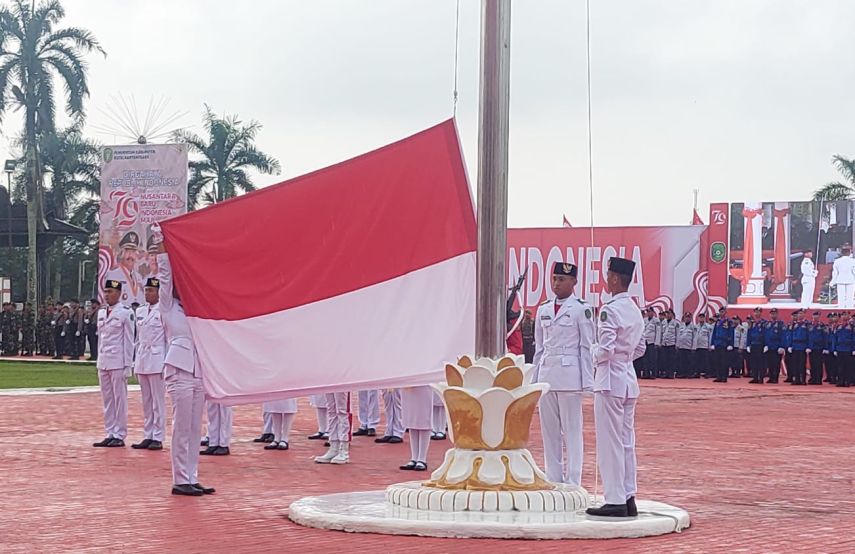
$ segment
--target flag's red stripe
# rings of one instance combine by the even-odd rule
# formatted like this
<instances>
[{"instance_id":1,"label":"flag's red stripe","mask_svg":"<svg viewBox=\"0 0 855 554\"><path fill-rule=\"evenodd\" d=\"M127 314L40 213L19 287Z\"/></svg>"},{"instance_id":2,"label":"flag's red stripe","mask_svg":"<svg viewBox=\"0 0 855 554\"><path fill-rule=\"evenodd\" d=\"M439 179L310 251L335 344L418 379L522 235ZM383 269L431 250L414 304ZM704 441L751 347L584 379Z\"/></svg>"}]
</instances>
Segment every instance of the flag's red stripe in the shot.
<instances>
[{"instance_id":1,"label":"flag's red stripe","mask_svg":"<svg viewBox=\"0 0 855 554\"><path fill-rule=\"evenodd\" d=\"M408 138L353 159L169 221L162 225L183 303L188 315L209 319L237 320L279 311L350 292L409 273L475 249L476 231L472 204L454 121L450 120Z\"/></svg>"}]
</instances>

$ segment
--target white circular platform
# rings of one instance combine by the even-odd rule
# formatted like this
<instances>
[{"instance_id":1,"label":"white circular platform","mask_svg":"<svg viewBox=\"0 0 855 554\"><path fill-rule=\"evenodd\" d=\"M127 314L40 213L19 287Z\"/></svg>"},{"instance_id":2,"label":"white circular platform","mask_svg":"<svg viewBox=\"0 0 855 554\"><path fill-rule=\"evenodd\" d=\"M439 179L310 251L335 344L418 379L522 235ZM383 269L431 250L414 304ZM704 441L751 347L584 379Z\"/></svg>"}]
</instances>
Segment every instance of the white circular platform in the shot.
<instances>
[{"instance_id":1,"label":"white circular platform","mask_svg":"<svg viewBox=\"0 0 855 554\"><path fill-rule=\"evenodd\" d=\"M690 524L689 514L680 508L653 501L638 500L639 517L620 519L591 517L584 513L504 512L438 512L417 510L391 505L384 500L384 491L369 492L343 493L303 498L290 505L289 518L296 523L309 527L354 532L453 538L557 539L632 538L667 534L688 528Z\"/></svg>"},{"instance_id":2,"label":"white circular platform","mask_svg":"<svg viewBox=\"0 0 855 554\"><path fill-rule=\"evenodd\" d=\"M589 494L584 488L561 484L557 485L552 490L534 491L477 491L441 489L422 486L421 482L408 482L390 485L385 492L385 501L395 506L420 510L447 512L574 512L588 508Z\"/></svg>"}]
</instances>

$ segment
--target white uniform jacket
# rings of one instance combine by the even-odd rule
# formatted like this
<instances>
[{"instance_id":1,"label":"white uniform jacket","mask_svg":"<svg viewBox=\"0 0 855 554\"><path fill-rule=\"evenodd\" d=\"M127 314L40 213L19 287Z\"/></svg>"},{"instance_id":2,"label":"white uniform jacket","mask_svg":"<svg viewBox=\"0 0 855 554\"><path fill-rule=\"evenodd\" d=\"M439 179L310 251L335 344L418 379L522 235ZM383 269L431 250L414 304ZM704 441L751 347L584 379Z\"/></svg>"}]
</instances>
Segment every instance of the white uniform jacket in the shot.
<instances>
[{"instance_id":1,"label":"white uniform jacket","mask_svg":"<svg viewBox=\"0 0 855 554\"><path fill-rule=\"evenodd\" d=\"M164 362L176 368L192 373L195 377L200 377L196 353L188 320L183 308L178 300L173 297L174 282L170 262L167 254L158 254L157 258L160 282L159 295L159 305L167 346L166 356Z\"/></svg>"},{"instance_id":2,"label":"white uniform jacket","mask_svg":"<svg viewBox=\"0 0 855 554\"><path fill-rule=\"evenodd\" d=\"M644 325L640 314L635 304L627 293L619 293L601 308L598 326L598 341L594 348L594 358L596 367L594 391L607 392L612 396L627 398L635 398L639 396L639 387L632 362L643 355L647 347L642 337Z\"/></svg>"},{"instance_id":3,"label":"white uniform jacket","mask_svg":"<svg viewBox=\"0 0 855 554\"><path fill-rule=\"evenodd\" d=\"M809 283L814 282L818 274L812 259L804 257L801 263L800 270L802 275L801 280L802 283Z\"/></svg>"},{"instance_id":4,"label":"white uniform jacket","mask_svg":"<svg viewBox=\"0 0 855 554\"><path fill-rule=\"evenodd\" d=\"M855 258L849 256L845 256L834 260L832 274L831 285L844 284L855 284Z\"/></svg>"},{"instance_id":5,"label":"white uniform jacket","mask_svg":"<svg viewBox=\"0 0 855 554\"><path fill-rule=\"evenodd\" d=\"M555 300L542 304L538 309L535 324L535 353L533 361L536 369L535 382L549 383L551 391L572 391L593 390L593 361L590 349L595 333L592 310L589 305L572 294L560 306L556 314L555 309Z\"/></svg>"},{"instance_id":6,"label":"white uniform jacket","mask_svg":"<svg viewBox=\"0 0 855 554\"><path fill-rule=\"evenodd\" d=\"M143 374L158 374L163 372L167 347L164 329L159 304L147 305L139 307L136 314L137 336L136 354L134 366L134 373L138 375Z\"/></svg>"},{"instance_id":7,"label":"white uniform jacket","mask_svg":"<svg viewBox=\"0 0 855 554\"><path fill-rule=\"evenodd\" d=\"M97 314L97 326L99 338L98 345L98 355L96 367L100 370L113 370L129 368L133 367L134 345L134 326L132 310L124 305L118 304L114 306L101 308Z\"/></svg>"},{"instance_id":8,"label":"white uniform jacket","mask_svg":"<svg viewBox=\"0 0 855 554\"><path fill-rule=\"evenodd\" d=\"M692 350L694 345L695 331L695 325L691 323L686 323L680 322L678 328L676 345L678 349L685 350Z\"/></svg>"}]
</instances>

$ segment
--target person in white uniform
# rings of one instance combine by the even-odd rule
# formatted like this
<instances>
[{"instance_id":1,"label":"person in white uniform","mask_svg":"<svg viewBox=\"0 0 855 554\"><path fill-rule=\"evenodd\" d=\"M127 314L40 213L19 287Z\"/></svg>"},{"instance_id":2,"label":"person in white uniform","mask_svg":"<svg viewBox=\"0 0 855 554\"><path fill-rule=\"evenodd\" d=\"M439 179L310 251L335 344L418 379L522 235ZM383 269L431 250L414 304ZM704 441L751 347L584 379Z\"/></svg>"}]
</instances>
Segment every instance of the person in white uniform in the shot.
<instances>
[{"instance_id":1,"label":"person in white uniform","mask_svg":"<svg viewBox=\"0 0 855 554\"><path fill-rule=\"evenodd\" d=\"M386 424L384 436L375 439L375 443L381 443L398 444L403 442L404 429L402 415L402 398L400 389L384 389L382 394L384 402Z\"/></svg>"},{"instance_id":2,"label":"person in white uniform","mask_svg":"<svg viewBox=\"0 0 855 554\"><path fill-rule=\"evenodd\" d=\"M376 428L379 424L380 420L380 411L378 390L364 390L358 391L358 418L360 425L358 429L352 434L355 436L367 436L372 437L376 436Z\"/></svg>"},{"instance_id":3,"label":"person in white uniform","mask_svg":"<svg viewBox=\"0 0 855 554\"><path fill-rule=\"evenodd\" d=\"M842 247L842 256L834 261L830 286L837 286L838 308L845 309L850 309L855 307L855 259L851 255L851 249L847 246Z\"/></svg>"},{"instance_id":4,"label":"person in white uniform","mask_svg":"<svg viewBox=\"0 0 855 554\"><path fill-rule=\"evenodd\" d=\"M801 280L802 288L801 303L803 307L809 307L813 301L818 270L816 268L812 259L812 251L805 251L801 266Z\"/></svg>"},{"instance_id":5,"label":"person in white uniform","mask_svg":"<svg viewBox=\"0 0 855 554\"><path fill-rule=\"evenodd\" d=\"M134 370L140 385L142 397L144 420L144 439L131 447L136 449L162 450L165 433L165 383L163 377L163 372L166 349L166 341L161 314L159 308L159 280L155 278L147 278L144 290L146 304L138 309L136 316L137 331L136 336L136 351Z\"/></svg>"},{"instance_id":6,"label":"person in white uniform","mask_svg":"<svg viewBox=\"0 0 855 554\"><path fill-rule=\"evenodd\" d=\"M597 343L593 347L595 369L594 392L594 408L598 467L603 481L605 502L603 506L586 510L589 515L605 517L634 517L638 515L635 497L637 490L634 418L639 389L632 362L643 355L646 347L643 337L644 324L637 307L627 292L635 269L635 262L613 256L608 262L607 285L613 299L602 307L599 318Z\"/></svg>"},{"instance_id":7,"label":"person in white uniform","mask_svg":"<svg viewBox=\"0 0 855 554\"><path fill-rule=\"evenodd\" d=\"M540 416L547 478L552 482L580 486L583 461L583 418L582 409L583 391L591 391L593 387L593 362L590 350L594 335L593 313L591 307L574 294L578 269L574 264L557 262L553 267L551 285L556 297L538 307L535 325L535 350L534 361L536 382L549 383L550 389L540 400Z\"/></svg>"},{"instance_id":8,"label":"person in white uniform","mask_svg":"<svg viewBox=\"0 0 855 554\"><path fill-rule=\"evenodd\" d=\"M173 426L170 450L173 480L172 495L196 496L215 493L214 489L201 485L198 478L199 444L205 398L198 359L188 320L180 301L175 295L171 264L161 241L152 246L158 261L159 295L159 304L167 345L164 367L164 375L167 389L172 401Z\"/></svg>"},{"instance_id":9,"label":"person in white uniform","mask_svg":"<svg viewBox=\"0 0 855 554\"><path fill-rule=\"evenodd\" d=\"M409 438L411 453L411 460L406 464L400 466L400 470L427 471L427 458L432 431L436 420L434 412L435 396L433 389L427 386L417 386L402 388L402 414L403 426L409 430Z\"/></svg>"},{"instance_id":10,"label":"person in white uniform","mask_svg":"<svg viewBox=\"0 0 855 554\"><path fill-rule=\"evenodd\" d=\"M264 406L262 406L263 425L262 434L252 441L256 443L270 443L274 440L273 423L273 414L264 410Z\"/></svg>"},{"instance_id":11,"label":"person in white uniform","mask_svg":"<svg viewBox=\"0 0 855 554\"><path fill-rule=\"evenodd\" d=\"M330 447L326 453L315 458L315 463L328 464L349 464L349 450L351 439L352 422L351 401L351 393L347 392L325 393L328 421L328 428Z\"/></svg>"},{"instance_id":12,"label":"person in white uniform","mask_svg":"<svg viewBox=\"0 0 855 554\"><path fill-rule=\"evenodd\" d=\"M97 323L99 338L97 368L103 404L105 438L93 444L94 447L125 447L124 440L127 434L127 380L132 371L134 348L134 325L131 310L118 302L121 295L122 283L116 280L107 279L104 286L104 293L107 306L98 312Z\"/></svg>"},{"instance_id":13,"label":"person in white uniform","mask_svg":"<svg viewBox=\"0 0 855 554\"><path fill-rule=\"evenodd\" d=\"M294 398L288 399L264 402L264 412L271 414L272 422L272 428L274 436L273 441L264 447L265 450L289 450L289 435L297 409L297 400Z\"/></svg>"},{"instance_id":14,"label":"person in white uniform","mask_svg":"<svg viewBox=\"0 0 855 554\"><path fill-rule=\"evenodd\" d=\"M199 453L205 455L221 456L230 455L230 442L232 431L233 409L229 406L225 406L219 403L208 400L206 403L206 407L208 423L207 427L208 447Z\"/></svg>"},{"instance_id":15,"label":"person in white uniform","mask_svg":"<svg viewBox=\"0 0 855 554\"><path fill-rule=\"evenodd\" d=\"M325 394L315 394L310 397L310 405L315 408L318 427L318 431L315 433L307 437L310 440L326 440L329 438L328 431L328 418Z\"/></svg>"},{"instance_id":16,"label":"person in white uniform","mask_svg":"<svg viewBox=\"0 0 855 554\"><path fill-rule=\"evenodd\" d=\"M444 404L442 400L438 394L434 391L432 399L432 423L430 436L430 440L445 440L447 436L447 416Z\"/></svg>"}]
</instances>

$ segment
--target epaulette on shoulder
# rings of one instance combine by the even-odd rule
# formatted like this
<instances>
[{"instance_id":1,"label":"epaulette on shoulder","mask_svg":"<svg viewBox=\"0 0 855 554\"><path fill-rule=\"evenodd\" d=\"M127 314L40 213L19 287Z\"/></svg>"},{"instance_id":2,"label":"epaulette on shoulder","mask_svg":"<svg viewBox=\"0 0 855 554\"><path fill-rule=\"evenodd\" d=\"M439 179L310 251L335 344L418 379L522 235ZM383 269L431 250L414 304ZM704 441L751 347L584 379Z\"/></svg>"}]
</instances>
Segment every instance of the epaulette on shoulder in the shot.
<instances>
[{"instance_id":1,"label":"epaulette on shoulder","mask_svg":"<svg viewBox=\"0 0 855 554\"><path fill-rule=\"evenodd\" d=\"M539 305L540 306L546 305L547 304L553 301L550 300L548 299L546 300Z\"/></svg>"}]
</instances>

